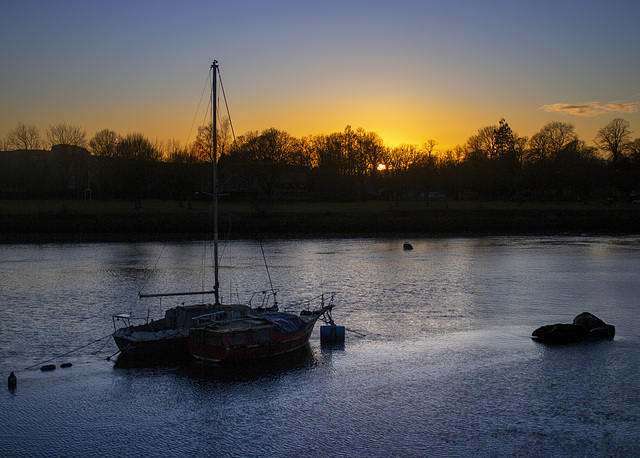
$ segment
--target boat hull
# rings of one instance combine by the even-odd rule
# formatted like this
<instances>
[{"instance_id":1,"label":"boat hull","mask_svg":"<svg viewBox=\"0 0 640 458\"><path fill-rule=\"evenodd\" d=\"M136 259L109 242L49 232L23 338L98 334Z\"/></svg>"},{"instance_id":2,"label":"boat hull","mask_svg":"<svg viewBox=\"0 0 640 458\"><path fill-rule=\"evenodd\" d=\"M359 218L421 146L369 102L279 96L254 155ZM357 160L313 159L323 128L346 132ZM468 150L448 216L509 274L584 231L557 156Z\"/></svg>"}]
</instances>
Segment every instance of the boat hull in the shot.
<instances>
[{"instance_id":1,"label":"boat hull","mask_svg":"<svg viewBox=\"0 0 640 458\"><path fill-rule=\"evenodd\" d=\"M314 317L304 321L299 328L291 332L280 332L274 325L262 326L232 331L204 327L200 328L192 328L189 333L188 346L189 353L197 361L219 364L229 364L252 360L270 358L296 351L307 344L318 317Z\"/></svg>"},{"instance_id":2,"label":"boat hull","mask_svg":"<svg viewBox=\"0 0 640 458\"><path fill-rule=\"evenodd\" d=\"M190 357L187 344L187 331L172 330L175 332L167 333L156 333L145 339L141 339L138 332L134 337L130 336L114 333L113 338L121 353L118 361L130 364L189 362Z\"/></svg>"},{"instance_id":3,"label":"boat hull","mask_svg":"<svg viewBox=\"0 0 640 458\"><path fill-rule=\"evenodd\" d=\"M224 314L222 318L234 318L245 316L252 311L250 307L238 304L228 305L206 305L179 306L168 310L164 318L135 326L127 326L116 330L112 335L117 346L121 353L117 361L128 365L137 364L167 364L187 362L191 359L187 343L189 331L195 320L214 314Z\"/></svg>"}]
</instances>

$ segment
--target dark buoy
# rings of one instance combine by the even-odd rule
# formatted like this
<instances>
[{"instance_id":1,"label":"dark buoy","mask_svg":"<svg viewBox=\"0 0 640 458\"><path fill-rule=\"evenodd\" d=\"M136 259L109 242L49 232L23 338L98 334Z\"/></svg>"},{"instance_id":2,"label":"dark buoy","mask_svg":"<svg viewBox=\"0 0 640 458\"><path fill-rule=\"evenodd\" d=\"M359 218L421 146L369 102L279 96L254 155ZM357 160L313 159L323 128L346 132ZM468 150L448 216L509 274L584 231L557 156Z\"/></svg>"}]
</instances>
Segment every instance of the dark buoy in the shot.
<instances>
[{"instance_id":1,"label":"dark buoy","mask_svg":"<svg viewBox=\"0 0 640 458\"><path fill-rule=\"evenodd\" d=\"M410 243L406 242L403 245L403 249L406 250L412 250L413 248L413 247Z\"/></svg>"},{"instance_id":2,"label":"dark buoy","mask_svg":"<svg viewBox=\"0 0 640 458\"><path fill-rule=\"evenodd\" d=\"M63 363L59 366L62 368L67 368L72 367L72 363L68 362L67 363Z\"/></svg>"},{"instance_id":3,"label":"dark buoy","mask_svg":"<svg viewBox=\"0 0 640 458\"><path fill-rule=\"evenodd\" d=\"M45 371L52 371L56 369L56 366L53 364L47 364L49 365L45 365L41 366L40 370L44 372Z\"/></svg>"},{"instance_id":4,"label":"dark buoy","mask_svg":"<svg viewBox=\"0 0 640 458\"><path fill-rule=\"evenodd\" d=\"M8 378L8 388L10 391L14 391L17 385L17 378L14 373L15 372L11 372Z\"/></svg>"},{"instance_id":5,"label":"dark buoy","mask_svg":"<svg viewBox=\"0 0 640 458\"><path fill-rule=\"evenodd\" d=\"M320 335L321 345L344 345L345 341L345 326L329 325L321 326L320 331Z\"/></svg>"}]
</instances>

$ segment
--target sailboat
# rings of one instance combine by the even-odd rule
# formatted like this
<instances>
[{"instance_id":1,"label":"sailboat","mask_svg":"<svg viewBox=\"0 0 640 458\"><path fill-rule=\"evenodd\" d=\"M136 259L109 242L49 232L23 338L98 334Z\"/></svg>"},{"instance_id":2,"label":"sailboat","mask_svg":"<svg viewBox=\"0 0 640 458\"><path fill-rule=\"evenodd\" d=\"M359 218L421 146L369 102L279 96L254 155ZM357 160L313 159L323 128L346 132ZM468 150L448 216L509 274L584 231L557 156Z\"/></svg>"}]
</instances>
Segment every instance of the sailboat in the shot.
<instances>
[{"instance_id":1,"label":"sailboat","mask_svg":"<svg viewBox=\"0 0 640 458\"><path fill-rule=\"evenodd\" d=\"M177 306L166 311L164 318L137 325L131 324L131 317L126 314L113 315L115 331L113 336L122 356L127 362L180 360L193 358L217 363L225 361L242 361L248 359L270 357L297 350L307 344L315 324L322 317L331 321L330 314L333 307L333 295L328 304L324 304L324 295L320 296L321 302L319 308L312 311L309 307L298 314L279 312L275 292L270 296L265 295L261 306L257 308L241 304L222 305L220 298L218 243L217 145L216 138L217 127L216 102L218 63L214 60L212 67L212 139L213 184L214 266L214 287L212 291L154 294L140 294L141 297L179 296L197 294L213 294L215 303ZM116 322L124 323L123 327L117 329Z\"/></svg>"},{"instance_id":2,"label":"sailboat","mask_svg":"<svg viewBox=\"0 0 640 458\"><path fill-rule=\"evenodd\" d=\"M298 314L278 311L276 307L259 314L254 313L243 317L211 320L204 317L194 319L195 326L189 328L188 345L189 354L197 361L217 364L226 363L241 363L253 359L268 358L296 351L307 344L316 322L321 318L332 321L330 314L333 307L333 295L327 305L324 301L324 295L320 295L320 307L312 311L309 307ZM212 86L212 92L215 98L216 86L215 77ZM217 195L214 195L214 213L217 206ZM217 225L217 211L214 217L214 225ZM215 132L215 122L213 132Z\"/></svg>"},{"instance_id":3,"label":"sailboat","mask_svg":"<svg viewBox=\"0 0 640 458\"><path fill-rule=\"evenodd\" d=\"M190 359L187 342L189 330L194 324L224 322L250 315L255 315L260 312L249 305L239 304L221 304L220 297L218 242L217 167L216 117L216 80L218 73L218 64L215 60L211 66L212 74L212 111L213 135L212 140L213 176L214 273L214 289L207 291L182 292L151 294L139 294L140 298L199 295L214 295L214 302L189 305L180 305L166 310L164 317L156 320L145 319L143 323L135 324L135 318L127 314L117 314L112 317L114 328L113 337L120 352L120 357L127 363L166 362ZM276 312L278 307L274 292L272 303L267 296L259 310Z\"/></svg>"}]
</instances>

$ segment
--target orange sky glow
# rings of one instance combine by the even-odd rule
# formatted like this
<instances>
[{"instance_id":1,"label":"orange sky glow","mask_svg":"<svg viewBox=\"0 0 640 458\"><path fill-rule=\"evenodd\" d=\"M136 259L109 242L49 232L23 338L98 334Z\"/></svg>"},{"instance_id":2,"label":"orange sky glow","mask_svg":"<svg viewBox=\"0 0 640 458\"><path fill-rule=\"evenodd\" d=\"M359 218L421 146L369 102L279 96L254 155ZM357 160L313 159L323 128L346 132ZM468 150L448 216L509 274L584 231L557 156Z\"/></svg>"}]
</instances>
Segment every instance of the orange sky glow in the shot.
<instances>
[{"instance_id":1,"label":"orange sky glow","mask_svg":"<svg viewBox=\"0 0 640 458\"><path fill-rule=\"evenodd\" d=\"M639 2L613 0L603 9L601 2L580 2L579 13L571 2L559 3L544 0L530 5L462 1L437 3L402 0L391 3L329 1L311 5L287 0L273 5L255 1L230 2L224 5L140 1L133 4L122 1L78 6L69 2L11 2L2 9L6 25L0 30L3 88L0 92L0 139L20 122L37 125L43 135L48 126L62 122L84 127L89 138L105 127L123 135L138 131L153 140L192 142L204 118L206 99L200 103L211 62L218 59L236 135L273 127L297 137L342 132L347 125L377 133L388 147L436 140L438 150L462 145L479 129L505 118L515 133L530 137L550 121L572 122L580 138L592 146L597 131L615 117L624 117L640 137L640 84L636 44L640 42L640 30L634 22L640 13Z\"/></svg>"}]
</instances>

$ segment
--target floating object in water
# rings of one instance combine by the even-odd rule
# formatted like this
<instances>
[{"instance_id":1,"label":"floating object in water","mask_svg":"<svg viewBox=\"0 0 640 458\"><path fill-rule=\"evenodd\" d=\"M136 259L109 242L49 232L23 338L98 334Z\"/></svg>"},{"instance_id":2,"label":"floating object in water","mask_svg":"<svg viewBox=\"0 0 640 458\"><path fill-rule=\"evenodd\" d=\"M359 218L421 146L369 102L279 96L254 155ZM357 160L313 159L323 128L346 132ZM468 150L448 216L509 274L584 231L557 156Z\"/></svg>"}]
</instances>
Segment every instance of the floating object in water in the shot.
<instances>
[{"instance_id":1,"label":"floating object in water","mask_svg":"<svg viewBox=\"0 0 640 458\"><path fill-rule=\"evenodd\" d=\"M64 363L59 366L62 368L68 368L72 366L72 363L66 362L68 363Z\"/></svg>"},{"instance_id":2,"label":"floating object in water","mask_svg":"<svg viewBox=\"0 0 640 458\"><path fill-rule=\"evenodd\" d=\"M572 324L566 324L560 323L542 326L532 332L532 338L538 342L547 343L559 344L581 342L590 340L613 339L615 335L615 326L607 324L587 311L575 317Z\"/></svg>"},{"instance_id":3,"label":"floating object in water","mask_svg":"<svg viewBox=\"0 0 640 458\"><path fill-rule=\"evenodd\" d=\"M47 364L49 365L45 365L41 366L40 370L44 372L45 371L52 371L56 369L56 366L53 364Z\"/></svg>"},{"instance_id":4,"label":"floating object in water","mask_svg":"<svg viewBox=\"0 0 640 458\"><path fill-rule=\"evenodd\" d=\"M11 391L15 390L15 389L17 385L17 378L14 373L15 372L11 372L8 378L8 389Z\"/></svg>"},{"instance_id":5,"label":"floating object in water","mask_svg":"<svg viewBox=\"0 0 640 458\"><path fill-rule=\"evenodd\" d=\"M413 248L413 247L410 243L406 242L403 245L403 249L406 250L412 250Z\"/></svg>"},{"instance_id":6,"label":"floating object in water","mask_svg":"<svg viewBox=\"0 0 640 458\"><path fill-rule=\"evenodd\" d=\"M344 345L345 341L345 326L329 325L321 326L320 331L320 335L321 345Z\"/></svg>"}]
</instances>

